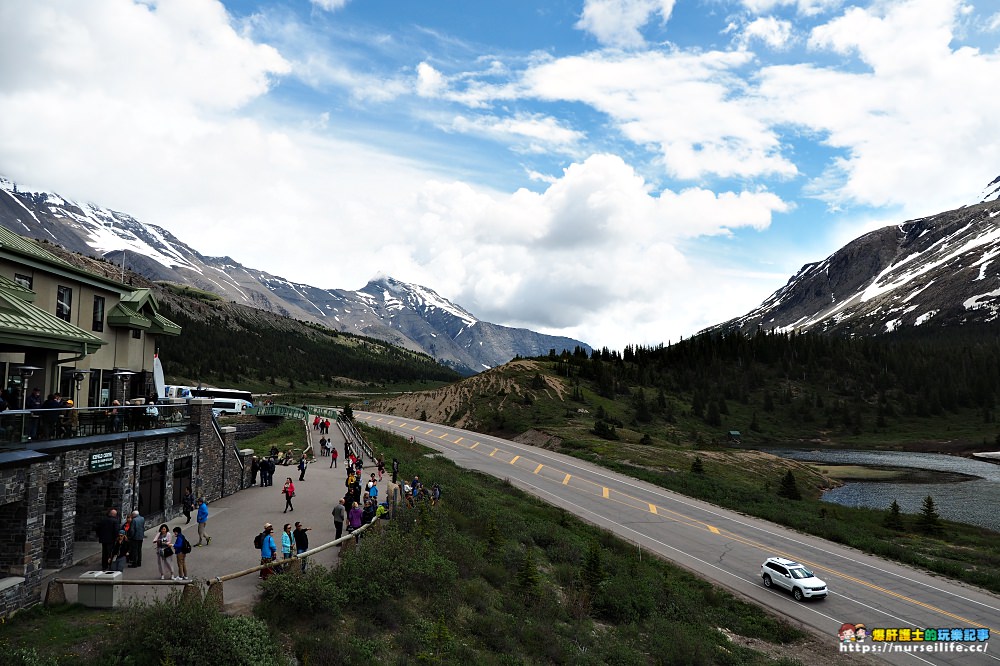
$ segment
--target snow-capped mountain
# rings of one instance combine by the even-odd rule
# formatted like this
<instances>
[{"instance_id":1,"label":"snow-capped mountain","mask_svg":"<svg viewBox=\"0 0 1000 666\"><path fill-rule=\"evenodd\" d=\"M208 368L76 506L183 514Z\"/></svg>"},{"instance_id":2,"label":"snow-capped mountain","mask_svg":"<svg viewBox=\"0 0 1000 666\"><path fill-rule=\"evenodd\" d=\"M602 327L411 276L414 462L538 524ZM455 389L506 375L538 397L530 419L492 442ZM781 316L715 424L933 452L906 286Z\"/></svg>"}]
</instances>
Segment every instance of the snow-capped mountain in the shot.
<instances>
[{"instance_id":1,"label":"snow-capped mountain","mask_svg":"<svg viewBox=\"0 0 1000 666\"><path fill-rule=\"evenodd\" d=\"M822 261L805 265L782 287L749 314L713 328L717 329L815 330L862 334L879 334L910 326L938 327L997 321L1000 303L1000 178L988 186L981 203L873 231L856 239Z\"/></svg>"},{"instance_id":2,"label":"snow-capped mountain","mask_svg":"<svg viewBox=\"0 0 1000 666\"><path fill-rule=\"evenodd\" d=\"M24 236L54 243L74 252L107 259L106 275L117 276L123 262L126 267L152 280L187 285L217 294L231 301L343 331L381 339L409 349L426 352L439 361L462 372L478 372L506 362L517 356L534 356L589 346L577 340L484 322L428 288L400 282L390 277L380 277L359 290L324 289L290 281L257 269L248 268L229 257L204 257L163 228L141 222L128 215L91 204L71 201L50 192L27 191L0 176L0 225Z\"/></svg>"}]
</instances>

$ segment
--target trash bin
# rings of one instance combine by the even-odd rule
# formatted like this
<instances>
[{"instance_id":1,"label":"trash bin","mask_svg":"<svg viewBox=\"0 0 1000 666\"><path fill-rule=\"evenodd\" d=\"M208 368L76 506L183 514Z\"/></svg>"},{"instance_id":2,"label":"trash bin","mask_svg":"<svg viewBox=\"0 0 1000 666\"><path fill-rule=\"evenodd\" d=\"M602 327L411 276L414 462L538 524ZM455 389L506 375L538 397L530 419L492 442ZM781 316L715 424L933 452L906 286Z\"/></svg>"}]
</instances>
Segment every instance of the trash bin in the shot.
<instances>
[{"instance_id":1,"label":"trash bin","mask_svg":"<svg viewBox=\"0 0 1000 666\"><path fill-rule=\"evenodd\" d=\"M93 608L110 608L117 607L120 601L121 585L78 583L78 602L85 606ZM80 578L107 581L121 581L123 572L115 571L89 571L81 574Z\"/></svg>"}]
</instances>

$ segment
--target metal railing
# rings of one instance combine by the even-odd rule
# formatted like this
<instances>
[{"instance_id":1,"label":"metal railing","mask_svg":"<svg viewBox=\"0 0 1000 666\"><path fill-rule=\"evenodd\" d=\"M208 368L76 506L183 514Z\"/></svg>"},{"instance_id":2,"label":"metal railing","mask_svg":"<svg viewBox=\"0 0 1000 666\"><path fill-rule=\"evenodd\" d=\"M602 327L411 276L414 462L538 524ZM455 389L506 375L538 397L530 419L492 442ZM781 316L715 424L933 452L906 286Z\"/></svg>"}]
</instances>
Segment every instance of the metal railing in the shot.
<instances>
[{"instance_id":1,"label":"metal railing","mask_svg":"<svg viewBox=\"0 0 1000 666\"><path fill-rule=\"evenodd\" d=\"M189 409L187 404L159 404L151 406L135 406L131 405L81 408L75 407L29 410L7 410L0 413L0 449L21 449L30 448L34 442L97 436L125 432L132 432L184 425L190 421Z\"/></svg>"}]
</instances>

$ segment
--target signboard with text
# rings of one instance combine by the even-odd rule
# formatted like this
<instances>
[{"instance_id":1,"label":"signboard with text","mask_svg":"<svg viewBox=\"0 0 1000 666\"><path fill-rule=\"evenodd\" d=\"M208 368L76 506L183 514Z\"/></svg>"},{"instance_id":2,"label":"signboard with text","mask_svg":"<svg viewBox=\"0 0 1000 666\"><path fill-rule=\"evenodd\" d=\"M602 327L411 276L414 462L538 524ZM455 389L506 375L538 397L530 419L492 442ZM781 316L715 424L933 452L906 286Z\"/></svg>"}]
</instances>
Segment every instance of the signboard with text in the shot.
<instances>
[{"instance_id":1,"label":"signboard with text","mask_svg":"<svg viewBox=\"0 0 1000 666\"><path fill-rule=\"evenodd\" d=\"M89 465L89 471L102 471L114 468L114 452L110 451L106 452L96 452L90 454Z\"/></svg>"}]
</instances>

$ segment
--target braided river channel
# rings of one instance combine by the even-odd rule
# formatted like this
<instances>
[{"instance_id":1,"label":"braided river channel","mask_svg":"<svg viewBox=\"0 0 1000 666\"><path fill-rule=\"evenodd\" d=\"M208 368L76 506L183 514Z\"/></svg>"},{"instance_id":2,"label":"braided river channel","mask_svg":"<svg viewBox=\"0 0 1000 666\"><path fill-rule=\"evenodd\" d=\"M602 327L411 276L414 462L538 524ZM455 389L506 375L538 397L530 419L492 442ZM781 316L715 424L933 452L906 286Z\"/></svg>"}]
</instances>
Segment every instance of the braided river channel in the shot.
<instances>
[{"instance_id":1,"label":"braided river channel","mask_svg":"<svg viewBox=\"0 0 1000 666\"><path fill-rule=\"evenodd\" d=\"M767 449L769 453L794 460L835 465L856 465L907 472L902 479L890 481L848 481L843 486L824 492L823 501L842 505L886 510L895 499L904 513L915 514L920 512L925 498L929 495L933 498L937 511L942 518L984 527L994 531L1000 531L1000 464L962 457L939 454L890 451L817 450Z\"/></svg>"}]
</instances>

